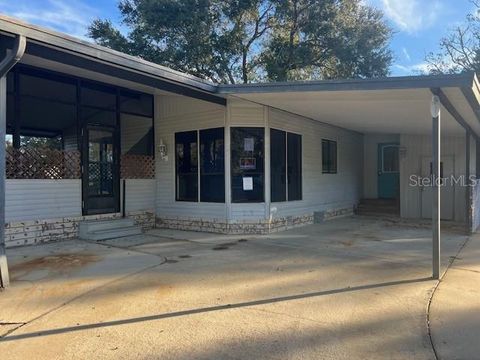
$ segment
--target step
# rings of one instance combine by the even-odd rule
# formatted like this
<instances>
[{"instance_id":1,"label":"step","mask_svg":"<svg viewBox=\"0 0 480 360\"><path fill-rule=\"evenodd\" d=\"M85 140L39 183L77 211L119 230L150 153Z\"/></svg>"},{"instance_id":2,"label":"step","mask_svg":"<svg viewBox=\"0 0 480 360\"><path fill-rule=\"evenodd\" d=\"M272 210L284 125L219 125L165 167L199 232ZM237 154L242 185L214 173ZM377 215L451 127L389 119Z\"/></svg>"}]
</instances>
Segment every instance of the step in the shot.
<instances>
[{"instance_id":1,"label":"step","mask_svg":"<svg viewBox=\"0 0 480 360\"><path fill-rule=\"evenodd\" d=\"M83 221L79 223L79 236L82 238L87 234L91 232L103 230L116 229L122 227L134 226L135 224L134 220L130 218L118 218L120 219L97 220L93 220Z\"/></svg>"},{"instance_id":2,"label":"step","mask_svg":"<svg viewBox=\"0 0 480 360\"><path fill-rule=\"evenodd\" d=\"M100 230L91 232L87 235L89 240L97 241L123 237L139 235L142 234L142 229L137 226L130 226L128 227L123 227L115 229Z\"/></svg>"}]
</instances>

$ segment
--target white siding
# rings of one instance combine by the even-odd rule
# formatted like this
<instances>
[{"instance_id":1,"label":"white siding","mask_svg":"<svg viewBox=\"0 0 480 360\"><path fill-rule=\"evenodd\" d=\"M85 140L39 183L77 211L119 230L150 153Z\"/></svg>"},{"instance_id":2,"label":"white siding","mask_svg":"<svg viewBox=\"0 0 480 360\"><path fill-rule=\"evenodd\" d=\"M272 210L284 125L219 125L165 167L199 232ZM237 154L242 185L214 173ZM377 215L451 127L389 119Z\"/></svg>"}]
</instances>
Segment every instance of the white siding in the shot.
<instances>
[{"instance_id":1,"label":"white siding","mask_svg":"<svg viewBox=\"0 0 480 360\"><path fill-rule=\"evenodd\" d=\"M155 199L156 183L155 179L126 179L126 201L125 208L127 213L133 211L150 210L150 211L155 209Z\"/></svg>"},{"instance_id":2,"label":"white siding","mask_svg":"<svg viewBox=\"0 0 480 360\"><path fill-rule=\"evenodd\" d=\"M81 180L77 179L69 180L48 180L36 179L32 180L26 179L8 179L6 182L6 223L11 222L57 218L81 216Z\"/></svg>"},{"instance_id":3,"label":"white siding","mask_svg":"<svg viewBox=\"0 0 480 360\"><path fill-rule=\"evenodd\" d=\"M400 166L401 216L408 218L420 218L422 206L421 201L421 192L420 187L409 185L409 180L411 175L421 176L422 158L431 156L431 137L418 135L401 135L400 140L400 145L405 151L405 155L400 157ZM442 137L441 142L441 156L452 156L454 159L454 175L457 177L465 174L465 137L460 136L456 137ZM465 188L458 185L454 187L454 217L455 221L461 222L465 221Z\"/></svg>"},{"instance_id":4,"label":"white siding","mask_svg":"<svg viewBox=\"0 0 480 360\"><path fill-rule=\"evenodd\" d=\"M176 132L218 127L225 127L226 107L199 100L178 96L156 96L155 138L157 145L161 138L168 148L168 160L162 160L156 155L156 210L157 216L174 217L172 216L222 219L226 218L226 208L225 203L175 202L175 153L174 136Z\"/></svg>"},{"instance_id":5,"label":"white siding","mask_svg":"<svg viewBox=\"0 0 480 360\"><path fill-rule=\"evenodd\" d=\"M363 136L357 133L332 126L274 109L269 110L269 127L302 134L303 168L303 200L299 201L271 203L271 208L276 207L278 211L276 216L300 215L322 210L352 207L358 203L363 191ZM338 174L322 174L322 138L329 139L337 141L338 169Z\"/></svg>"},{"instance_id":6,"label":"white siding","mask_svg":"<svg viewBox=\"0 0 480 360\"><path fill-rule=\"evenodd\" d=\"M399 135L379 134L364 134L364 191L363 198L378 198L378 144L383 143L399 143L400 139Z\"/></svg>"}]
</instances>

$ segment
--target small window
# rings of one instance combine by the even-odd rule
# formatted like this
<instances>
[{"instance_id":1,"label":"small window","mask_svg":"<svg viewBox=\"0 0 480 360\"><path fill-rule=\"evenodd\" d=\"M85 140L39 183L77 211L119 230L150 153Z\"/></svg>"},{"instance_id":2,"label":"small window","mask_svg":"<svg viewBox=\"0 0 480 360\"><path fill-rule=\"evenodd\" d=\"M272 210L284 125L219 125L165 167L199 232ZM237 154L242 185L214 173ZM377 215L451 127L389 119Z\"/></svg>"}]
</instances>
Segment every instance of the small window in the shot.
<instances>
[{"instance_id":1,"label":"small window","mask_svg":"<svg viewBox=\"0 0 480 360\"><path fill-rule=\"evenodd\" d=\"M337 173L337 142L330 140L322 139L322 173L335 174Z\"/></svg>"},{"instance_id":2,"label":"small window","mask_svg":"<svg viewBox=\"0 0 480 360\"><path fill-rule=\"evenodd\" d=\"M217 202L221 203L225 202L224 151L224 128L214 128L216 129L200 130L200 202Z\"/></svg>"},{"instance_id":3,"label":"small window","mask_svg":"<svg viewBox=\"0 0 480 360\"><path fill-rule=\"evenodd\" d=\"M243 127L241 128L231 128L231 173L232 177L231 182L232 198L232 202L236 203L259 202L264 202L264 128Z\"/></svg>"},{"instance_id":4,"label":"small window","mask_svg":"<svg viewBox=\"0 0 480 360\"><path fill-rule=\"evenodd\" d=\"M176 201L190 201L194 202L198 201L198 152L197 131L175 133L176 170Z\"/></svg>"}]
</instances>

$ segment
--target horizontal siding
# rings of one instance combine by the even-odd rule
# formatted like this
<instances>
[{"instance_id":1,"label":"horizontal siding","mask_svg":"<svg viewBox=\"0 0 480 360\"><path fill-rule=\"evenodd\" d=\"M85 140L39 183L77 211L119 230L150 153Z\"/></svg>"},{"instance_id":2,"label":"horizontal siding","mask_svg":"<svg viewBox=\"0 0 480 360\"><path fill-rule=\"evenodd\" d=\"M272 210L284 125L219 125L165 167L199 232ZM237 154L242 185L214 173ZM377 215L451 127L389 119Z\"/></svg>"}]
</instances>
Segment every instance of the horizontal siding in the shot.
<instances>
[{"instance_id":1,"label":"horizontal siding","mask_svg":"<svg viewBox=\"0 0 480 360\"><path fill-rule=\"evenodd\" d=\"M225 127L226 107L194 99L178 96L156 96L155 138L157 142L161 139L167 145L168 153L168 160L163 160L156 156L156 212L159 217L173 217L212 218L216 219L225 218L226 214L226 204L175 202L175 151L174 136L176 132L219 127Z\"/></svg>"},{"instance_id":2,"label":"horizontal siding","mask_svg":"<svg viewBox=\"0 0 480 360\"><path fill-rule=\"evenodd\" d=\"M230 113L230 126L264 126L265 123L264 118L264 106L256 104L251 102L234 99L228 99L228 105Z\"/></svg>"},{"instance_id":3,"label":"horizontal siding","mask_svg":"<svg viewBox=\"0 0 480 360\"><path fill-rule=\"evenodd\" d=\"M11 222L81 216L81 180L46 180L40 179L26 180L21 179L17 180L9 179L6 182L6 222Z\"/></svg>"},{"instance_id":4,"label":"horizontal siding","mask_svg":"<svg viewBox=\"0 0 480 360\"><path fill-rule=\"evenodd\" d=\"M303 201L275 202L271 204L271 209L275 208L276 212L272 212L274 217L298 215L319 211L348 207L353 207L361 197L363 189L363 135L319 122L274 109L269 109L269 127L292 132L302 135ZM322 138L337 140L338 174L322 174L322 147L321 142Z\"/></svg>"},{"instance_id":5,"label":"horizontal siding","mask_svg":"<svg viewBox=\"0 0 480 360\"><path fill-rule=\"evenodd\" d=\"M422 159L431 155L431 137L418 135L401 135L400 140L401 147L405 149L405 156L400 159L400 168L401 216L407 218L421 218L421 211L422 207L420 187L409 186L409 179L411 175L422 176ZM447 137L443 136L441 140L441 157L446 156L453 157L454 163L454 174L456 177L465 175L465 137L461 136L455 137ZM454 188L454 220L458 222L465 222L465 204L466 196L464 187L457 185Z\"/></svg>"},{"instance_id":6,"label":"horizontal siding","mask_svg":"<svg viewBox=\"0 0 480 360\"><path fill-rule=\"evenodd\" d=\"M126 179L126 189L125 193L126 199L125 207L127 212L148 210L152 211L155 207L155 199L156 183L155 179Z\"/></svg>"}]
</instances>

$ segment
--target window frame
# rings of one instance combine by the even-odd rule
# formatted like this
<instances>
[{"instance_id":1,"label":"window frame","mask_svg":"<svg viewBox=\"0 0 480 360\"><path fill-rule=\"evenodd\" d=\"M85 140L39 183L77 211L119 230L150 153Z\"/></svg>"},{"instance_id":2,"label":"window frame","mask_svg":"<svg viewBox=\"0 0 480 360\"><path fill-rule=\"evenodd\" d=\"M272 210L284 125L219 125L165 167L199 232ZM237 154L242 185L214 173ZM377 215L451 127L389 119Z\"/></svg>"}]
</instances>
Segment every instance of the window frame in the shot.
<instances>
[{"instance_id":1,"label":"window frame","mask_svg":"<svg viewBox=\"0 0 480 360\"><path fill-rule=\"evenodd\" d=\"M175 202L197 204L201 203L220 204L226 204L226 190L224 186L223 201L202 201L201 198L201 153L201 137L200 132L205 131L219 129L223 129L223 139L224 143L223 156L224 160L223 169L223 182L225 185L225 180L226 174L225 170L226 166L225 133L227 128L220 126L221 127L205 128L190 130L175 131L173 135L174 151L174 159L173 163L174 171L174 185L175 189L174 198ZM197 156L197 193L196 200L179 200L177 195L178 193L178 184L177 180L178 176L177 159L177 142L176 140L177 134L184 133L188 133L191 132L196 132Z\"/></svg>"},{"instance_id":2,"label":"window frame","mask_svg":"<svg viewBox=\"0 0 480 360\"><path fill-rule=\"evenodd\" d=\"M279 203L288 202L303 201L303 188L304 190L303 181L303 172L304 168L303 163L304 159L303 152L304 148L303 143L303 134L301 133L270 127L270 203ZM284 133L285 141L285 163L284 180L285 200L273 200L272 175L272 138L271 134L272 130L277 131ZM300 198L289 200L288 161L288 151L289 147L288 143L288 134L299 136L300 140L300 155L301 159L300 166Z\"/></svg>"},{"instance_id":3,"label":"window frame","mask_svg":"<svg viewBox=\"0 0 480 360\"><path fill-rule=\"evenodd\" d=\"M336 140L331 139L327 138L322 138L321 140L322 148L321 146L322 168L322 174L338 174L338 141ZM328 142L329 145L334 144L335 144L335 166L333 169L331 165L327 168L325 168L324 159L324 150L323 146L324 142ZM329 147L329 156L330 154L330 145Z\"/></svg>"}]
</instances>

